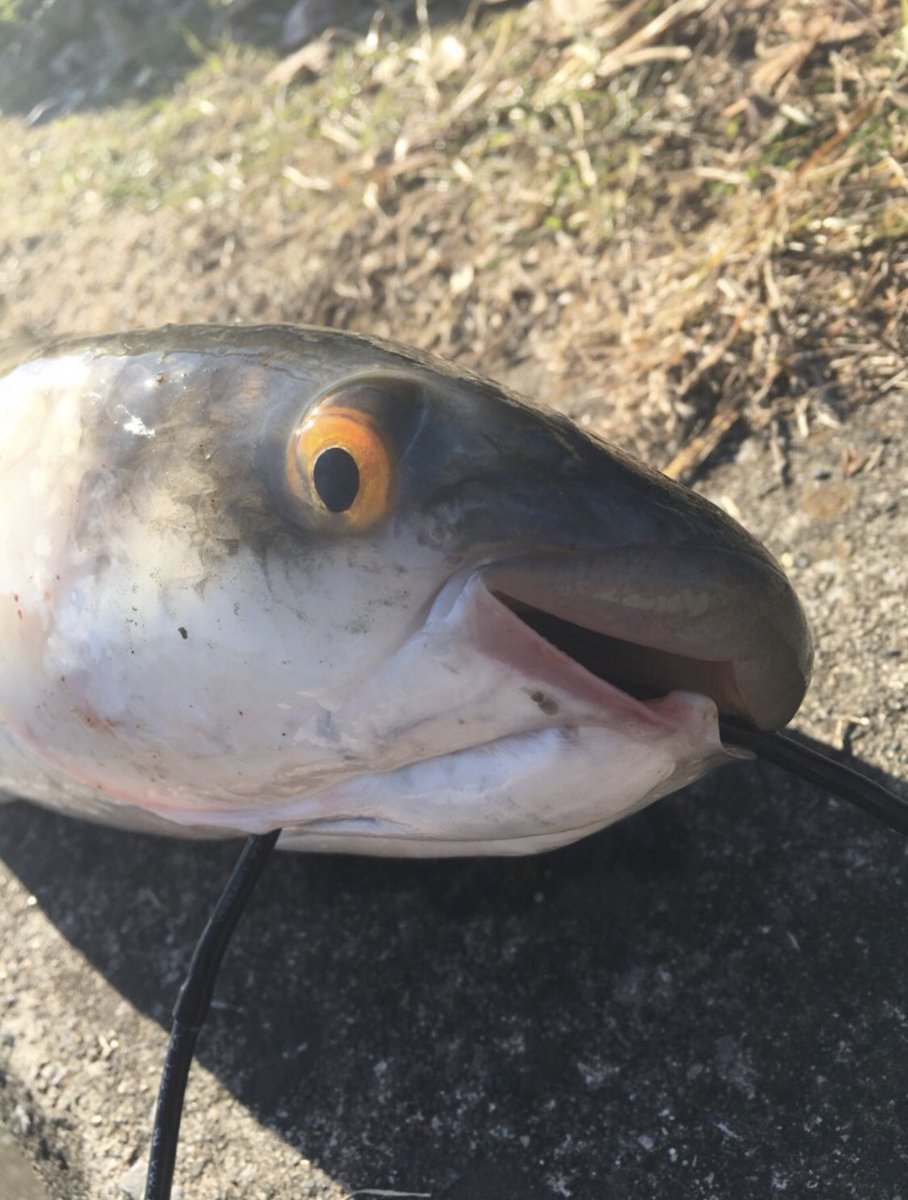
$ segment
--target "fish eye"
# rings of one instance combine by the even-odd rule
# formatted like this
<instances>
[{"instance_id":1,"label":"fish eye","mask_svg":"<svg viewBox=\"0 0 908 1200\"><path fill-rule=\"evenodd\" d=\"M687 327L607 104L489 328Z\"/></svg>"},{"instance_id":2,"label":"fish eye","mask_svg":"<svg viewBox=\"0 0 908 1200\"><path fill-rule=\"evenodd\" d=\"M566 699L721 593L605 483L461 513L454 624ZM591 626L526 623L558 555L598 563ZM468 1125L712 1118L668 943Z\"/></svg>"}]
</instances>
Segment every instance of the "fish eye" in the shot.
<instances>
[{"instance_id":1,"label":"fish eye","mask_svg":"<svg viewBox=\"0 0 908 1200\"><path fill-rule=\"evenodd\" d=\"M328 403L317 407L303 422L292 441L292 455L288 464L288 477L295 493L328 522L340 529L366 530L387 515L392 505L395 477L395 466L392 451L373 415L360 409Z\"/></svg>"}]
</instances>

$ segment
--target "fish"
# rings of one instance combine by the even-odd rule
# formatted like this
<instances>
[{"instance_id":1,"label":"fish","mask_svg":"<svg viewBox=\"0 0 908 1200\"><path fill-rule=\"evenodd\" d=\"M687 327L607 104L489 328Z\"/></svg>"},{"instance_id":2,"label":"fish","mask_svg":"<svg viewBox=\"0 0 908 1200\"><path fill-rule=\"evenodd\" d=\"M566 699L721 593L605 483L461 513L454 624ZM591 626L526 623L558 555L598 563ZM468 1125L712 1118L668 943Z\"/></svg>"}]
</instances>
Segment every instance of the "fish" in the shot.
<instances>
[{"instance_id":1,"label":"fish","mask_svg":"<svg viewBox=\"0 0 908 1200\"><path fill-rule=\"evenodd\" d=\"M813 644L804 611L781 567L762 545L721 509L553 411L438 358L377 338L315 327L198 325L98 336L18 349L0 379L0 794L121 827L195 837L248 835L279 829L285 849L419 857L532 854L577 840L724 765L751 757L719 732L725 716L759 730L778 730L796 713L810 680Z\"/></svg>"}]
</instances>

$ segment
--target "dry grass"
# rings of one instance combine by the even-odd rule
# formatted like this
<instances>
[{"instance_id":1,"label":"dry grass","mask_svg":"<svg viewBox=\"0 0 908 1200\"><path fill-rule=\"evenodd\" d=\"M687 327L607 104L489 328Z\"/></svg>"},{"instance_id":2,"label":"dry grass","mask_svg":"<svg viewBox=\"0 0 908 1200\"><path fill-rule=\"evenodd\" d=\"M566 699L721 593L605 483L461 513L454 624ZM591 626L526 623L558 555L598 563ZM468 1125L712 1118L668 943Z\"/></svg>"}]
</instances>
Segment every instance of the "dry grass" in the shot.
<instances>
[{"instance_id":1,"label":"dry grass","mask_svg":"<svg viewBox=\"0 0 908 1200\"><path fill-rule=\"evenodd\" d=\"M769 427L780 442L894 387L908 392L908 121L908 26L891 0L821 5L763 0L634 0L620 8L602 0L537 0L521 8L477 8L455 23L435 26L422 5L409 32L377 17L365 37L331 31L284 60L224 40L169 96L37 124L7 116L0 159L0 281L5 329L46 331L187 319L303 320L368 330L418 344L521 387L690 478L735 429Z\"/></svg>"}]
</instances>

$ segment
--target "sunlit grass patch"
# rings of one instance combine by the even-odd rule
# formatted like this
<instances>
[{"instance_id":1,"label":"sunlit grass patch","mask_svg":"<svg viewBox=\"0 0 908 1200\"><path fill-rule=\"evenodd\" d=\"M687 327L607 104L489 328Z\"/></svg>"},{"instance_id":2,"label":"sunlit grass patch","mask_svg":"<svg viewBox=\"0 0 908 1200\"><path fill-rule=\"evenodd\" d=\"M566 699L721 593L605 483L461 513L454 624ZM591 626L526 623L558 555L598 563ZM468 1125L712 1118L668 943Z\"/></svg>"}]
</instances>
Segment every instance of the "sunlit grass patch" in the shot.
<instances>
[{"instance_id":1,"label":"sunlit grass patch","mask_svg":"<svg viewBox=\"0 0 908 1200\"><path fill-rule=\"evenodd\" d=\"M224 21L179 28L161 21L167 37L180 37L180 68L155 75L156 50L139 69L152 71L128 100L6 118L1 151L0 245L7 246L4 319L12 329L63 325L56 297L40 287L41 276L71 277L81 326L170 319L292 319L337 324L413 341L532 391L641 449L658 443L677 474L690 474L735 425L808 420L812 403L853 402L904 377L905 335L899 323L905 279L908 46L900 10L879 0L849 19L805 3L742 5L716 0L615 4L594 0L537 0L436 22L431 8L410 24L377 16L356 32L333 30L290 55L233 35Z\"/></svg>"}]
</instances>

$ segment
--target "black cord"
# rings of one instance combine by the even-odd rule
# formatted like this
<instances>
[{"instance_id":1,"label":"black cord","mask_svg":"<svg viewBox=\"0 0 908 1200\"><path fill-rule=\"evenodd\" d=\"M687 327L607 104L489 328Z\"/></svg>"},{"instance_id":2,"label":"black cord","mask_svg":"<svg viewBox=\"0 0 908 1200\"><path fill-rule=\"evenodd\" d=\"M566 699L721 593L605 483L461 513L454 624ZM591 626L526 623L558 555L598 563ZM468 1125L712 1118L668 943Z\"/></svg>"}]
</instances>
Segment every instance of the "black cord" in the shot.
<instances>
[{"instance_id":1,"label":"black cord","mask_svg":"<svg viewBox=\"0 0 908 1200\"><path fill-rule=\"evenodd\" d=\"M897 831L908 835L908 802L886 788L853 769L826 756L783 733L761 731L733 718L720 717L719 726L723 741L744 746L760 757L807 781L817 785L856 805Z\"/></svg>"},{"instance_id":2,"label":"black cord","mask_svg":"<svg viewBox=\"0 0 908 1200\"><path fill-rule=\"evenodd\" d=\"M171 1035L164 1062L155 1114L144 1200L169 1200L173 1176L185 1090L197 1037L208 1012L218 971L230 940L281 831L275 830L268 834L249 837L194 951L189 969L174 1006Z\"/></svg>"}]
</instances>

